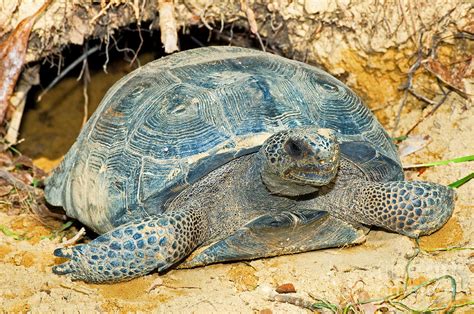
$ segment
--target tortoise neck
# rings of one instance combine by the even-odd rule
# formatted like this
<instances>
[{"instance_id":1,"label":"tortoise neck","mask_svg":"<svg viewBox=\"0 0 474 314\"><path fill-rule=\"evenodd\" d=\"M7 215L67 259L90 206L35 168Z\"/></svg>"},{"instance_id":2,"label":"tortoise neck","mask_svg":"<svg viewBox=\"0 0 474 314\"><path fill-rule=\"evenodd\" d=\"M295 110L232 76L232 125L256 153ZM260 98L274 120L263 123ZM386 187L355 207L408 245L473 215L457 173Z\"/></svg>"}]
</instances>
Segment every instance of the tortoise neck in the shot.
<instances>
[{"instance_id":1,"label":"tortoise neck","mask_svg":"<svg viewBox=\"0 0 474 314\"><path fill-rule=\"evenodd\" d=\"M212 236L207 240L212 241L228 236L253 219L273 211L280 211L291 210L295 205L294 200L271 194L262 181L260 175L263 164L256 154L251 154L234 159L213 171L182 192L174 199L170 203L166 211L193 211L203 213L207 220L207 234Z\"/></svg>"},{"instance_id":2,"label":"tortoise neck","mask_svg":"<svg viewBox=\"0 0 474 314\"><path fill-rule=\"evenodd\" d=\"M219 179L219 183L213 184L215 188L219 184L218 190L223 204L214 204L217 206L227 206L228 203L238 204L237 206L242 210L248 212L263 212L276 209L282 210L289 209L294 206L294 201L289 198L274 194L270 191L262 179L262 172L264 167L264 163L258 152L253 154L247 155L234 159L216 172L220 172Z\"/></svg>"},{"instance_id":3,"label":"tortoise neck","mask_svg":"<svg viewBox=\"0 0 474 314\"><path fill-rule=\"evenodd\" d=\"M268 207L269 197L272 193L262 179L265 175L265 164L264 160L260 154L260 151L251 155L242 157L242 161L236 164L236 168L234 173L236 177L236 182L239 186L238 190L242 198L247 200L255 204L266 203Z\"/></svg>"},{"instance_id":4,"label":"tortoise neck","mask_svg":"<svg viewBox=\"0 0 474 314\"><path fill-rule=\"evenodd\" d=\"M349 213L348 209L352 204L347 201L357 197L356 192L358 191L352 187L358 184L363 184L369 180L362 171L350 161L344 158L341 158L338 172L334 180L330 184L321 187L317 194L317 197L311 198L305 201L303 207L321 210L329 212L332 215L344 220L349 221L353 220Z\"/></svg>"}]
</instances>

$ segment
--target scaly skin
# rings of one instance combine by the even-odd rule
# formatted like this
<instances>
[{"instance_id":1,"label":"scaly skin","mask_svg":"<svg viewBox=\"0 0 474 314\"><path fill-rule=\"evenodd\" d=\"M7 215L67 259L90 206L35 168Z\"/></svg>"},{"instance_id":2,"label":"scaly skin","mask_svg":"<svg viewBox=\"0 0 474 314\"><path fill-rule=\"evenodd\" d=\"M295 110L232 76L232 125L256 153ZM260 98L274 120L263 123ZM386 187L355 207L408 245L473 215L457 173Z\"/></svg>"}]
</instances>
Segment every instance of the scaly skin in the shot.
<instances>
[{"instance_id":1,"label":"scaly skin","mask_svg":"<svg viewBox=\"0 0 474 314\"><path fill-rule=\"evenodd\" d=\"M380 227L414 238L432 233L444 225L451 215L454 208L454 190L448 187L434 183L418 181L395 181L386 183L370 182L361 182L353 188L354 202L348 205L350 212L357 216L359 222Z\"/></svg>"},{"instance_id":2,"label":"scaly skin","mask_svg":"<svg viewBox=\"0 0 474 314\"><path fill-rule=\"evenodd\" d=\"M416 237L436 231L447 221L452 213L454 193L452 189L435 183L402 181L378 182L371 181L352 161L339 158L339 149L332 133L326 130L307 129L281 132L269 138L259 153L235 159L212 172L176 197L163 214L128 223L100 236L90 243L69 248L57 249L53 254L70 260L52 268L56 274L67 274L73 278L91 282L116 282L144 275L154 270L164 271L185 258L201 245L215 243L217 249L208 251L207 260L214 262L239 259L238 246L231 257L220 246L226 239L236 245L243 240L243 259L255 258L283 253L285 249L273 247L271 237L268 241L248 240L238 234L250 234L265 237L267 232L290 234L294 228L284 225L277 227L264 217L279 217L279 213L284 212L291 216L299 212L309 216L308 210L319 211L322 222L325 211L336 218L330 225L317 231L311 230L311 234L318 238L305 247L299 242L305 234L298 233L288 241L288 252L294 253L322 247L340 246L344 236L350 241L359 241L358 230L362 224L379 226L410 237ZM340 225L337 219L351 223L339 230L339 240L331 236L322 243L318 242L319 235L329 228ZM306 224L319 225L319 219L297 219L302 231ZM306 176L310 184L304 185L303 180Z\"/></svg>"},{"instance_id":3,"label":"scaly skin","mask_svg":"<svg viewBox=\"0 0 474 314\"><path fill-rule=\"evenodd\" d=\"M57 274L68 274L74 279L79 279L91 282L116 282L142 276L156 269L160 271L168 268L189 254L203 241L206 234L203 230L206 226L205 222L199 216L200 212L195 211L191 213L181 212L175 212L128 223L98 237L90 243L69 248L61 248L54 251L55 256L70 258L68 262L53 267L53 272Z\"/></svg>"}]
</instances>

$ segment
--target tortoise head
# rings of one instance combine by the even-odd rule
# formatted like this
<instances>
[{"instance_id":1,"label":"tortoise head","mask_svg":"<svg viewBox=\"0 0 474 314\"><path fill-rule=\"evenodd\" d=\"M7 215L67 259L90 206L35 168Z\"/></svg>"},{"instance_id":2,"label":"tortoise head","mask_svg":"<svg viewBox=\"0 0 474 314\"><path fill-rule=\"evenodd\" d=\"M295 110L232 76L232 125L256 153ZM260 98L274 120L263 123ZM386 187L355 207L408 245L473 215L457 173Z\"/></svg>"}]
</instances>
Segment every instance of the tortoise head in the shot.
<instances>
[{"instance_id":1,"label":"tortoise head","mask_svg":"<svg viewBox=\"0 0 474 314\"><path fill-rule=\"evenodd\" d=\"M286 130L275 134L268 138L260 149L260 153L264 162L261 174L263 181L271 193L289 196L293 196L302 195L314 192L321 186L328 185L334 178L338 170L340 156L340 152L335 133L330 129L308 127Z\"/></svg>"}]
</instances>

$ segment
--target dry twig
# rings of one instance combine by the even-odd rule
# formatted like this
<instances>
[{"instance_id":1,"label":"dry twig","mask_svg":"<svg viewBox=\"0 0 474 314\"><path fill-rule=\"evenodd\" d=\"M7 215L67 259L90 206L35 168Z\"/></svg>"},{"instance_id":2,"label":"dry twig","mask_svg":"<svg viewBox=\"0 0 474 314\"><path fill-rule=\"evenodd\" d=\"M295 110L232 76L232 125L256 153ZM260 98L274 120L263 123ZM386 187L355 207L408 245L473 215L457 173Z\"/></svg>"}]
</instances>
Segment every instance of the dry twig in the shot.
<instances>
[{"instance_id":1,"label":"dry twig","mask_svg":"<svg viewBox=\"0 0 474 314\"><path fill-rule=\"evenodd\" d=\"M315 310L314 306L314 302L309 301L304 299L300 297L297 297L285 294L274 294L276 295L271 295L269 298L270 301L275 301L285 303L287 303L303 308L313 311Z\"/></svg>"},{"instance_id":2,"label":"dry twig","mask_svg":"<svg viewBox=\"0 0 474 314\"><path fill-rule=\"evenodd\" d=\"M419 94L414 96L433 105L433 107L431 111L427 114L418 120L405 134L405 136L409 135L420 123L430 116L444 103L451 91L446 92L445 93L443 89L443 97L436 103L428 99L424 98L420 98Z\"/></svg>"},{"instance_id":3,"label":"dry twig","mask_svg":"<svg viewBox=\"0 0 474 314\"><path fill-rule=\"evenodd\" d=\"M393 128L392 137L397 130L400 122L400 120L402 111L407 100L409 94L409 90L412 89L413 83L413 78L415 73L420 67L422 63L423 57L422 45L423 39L423 32L421 32L419 38L419 47L416 53L417 58L414 64L410 68L407 74L407 79L405 83L401 88L405 92L400 102L396 117L395 124Z\"/></svg>"},{"instance_id":4,"label":"dry twig","mask_svg":"<svg viewBox=\"0 0 474 314\"><path fill-rule=\"evenodd\" d=\"M82 227L75 236L69 239L63 238L63 240L59 246L59 248L65 247L69 246L74 245L86 234L86 231L84 227Z\"/></svg>"},{"instance_id":5,"label":"dry twig","mask_svg":"<svg viewBox=\"0 0 474 314\"><path fill-rule=\"evenodd\" d=\"M114 3L114 1L112 1L107 4L107 5L102 7L98 14L97 14L93 17L92 18L89 23L92 25L94 24L96 20L105 15L106 15L107 11Z\"/></svg>"},{"instance_id":6,"label":"dry twig","mask_svg":"<svg viewBox=\"0 0 474 314\"><path fill-rule=\"evenodd\" d=\"M472 75L472 63L474 62L472 56L460 61L451 64L449 68L439 62L436 58L436 51L440 43L445 39L452 36L456 37L456 35L452 35L442 38L435 35L431 41L431 45L426 53L423 52L423 32L420 33L416 62L410 68L407 74L407 78L406 82L401 88L404 92L403 96L400 102L392 134L395 133L399 125L402 110L407 100L409 94L422 101L434 107L430 112L415 123L406 133L407 136L410 133L425 119L434 113L445 101L450 92L445 92L440 82L466 99L466 92L463 85L463 79L468 76ZM436 102L420 94L414 90L413 85L414 73L422 66L427 71L436 77L440 89L443 94L442 98Z\"/></svg>"}]
</instances>

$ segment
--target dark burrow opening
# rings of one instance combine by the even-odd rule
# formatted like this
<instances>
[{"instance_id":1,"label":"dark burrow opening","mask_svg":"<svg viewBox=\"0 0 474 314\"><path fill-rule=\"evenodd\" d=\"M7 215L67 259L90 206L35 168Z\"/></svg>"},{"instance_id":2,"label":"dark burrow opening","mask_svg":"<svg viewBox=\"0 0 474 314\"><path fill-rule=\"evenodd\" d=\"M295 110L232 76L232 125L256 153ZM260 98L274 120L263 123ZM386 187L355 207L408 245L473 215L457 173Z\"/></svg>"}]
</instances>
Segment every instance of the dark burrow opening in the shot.
<instances>
[{"instance_id":1,"label":"dark burrow opening","mask_svg":"<svg viewBox=\"0 0 474 314\"><path fill-rule=\"evenodd\" d=\"M92 39L82 46L72 45L67 47L58 55L45 58L40 64L40 85L34 86L29 93L19 135L21 142L17 147L20 152L32 158L37 166L46 171L53 169L72 145L80 131L85 119L92 114L109 88L122 77L142 65L166 55L160 39L160 31L151 31L148 24L142 24L139 32L136 24L124 28L109 38L109 45L98 39ZM227 24L222 30L210 30L204 27L192 27L178 33L179 47L181 51L210 45L230 45L261 49L259 40L246 29ZM49 89L49 85L59 76L62 78ZM77 63L67 74L63 74L73 63ZM85 77L88 73L89 79L85 89ZM271 51L273 47L266 47Z\"/></svg>"}]
</instances>

